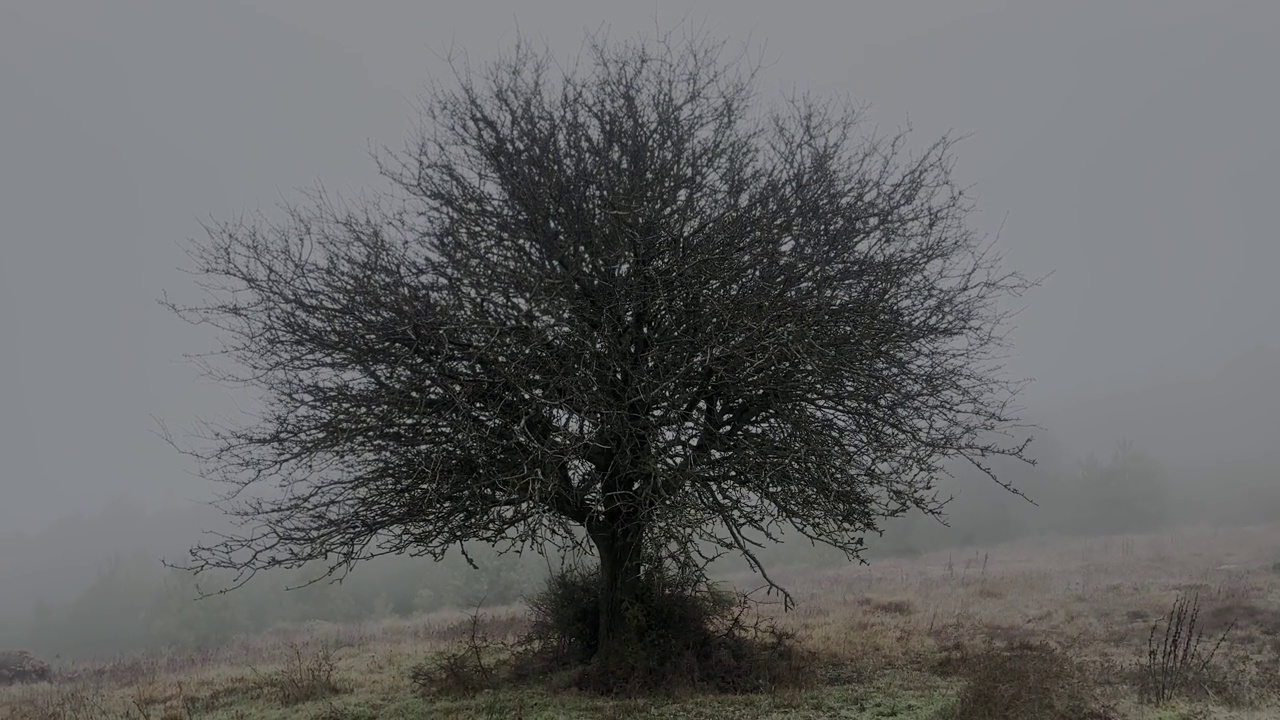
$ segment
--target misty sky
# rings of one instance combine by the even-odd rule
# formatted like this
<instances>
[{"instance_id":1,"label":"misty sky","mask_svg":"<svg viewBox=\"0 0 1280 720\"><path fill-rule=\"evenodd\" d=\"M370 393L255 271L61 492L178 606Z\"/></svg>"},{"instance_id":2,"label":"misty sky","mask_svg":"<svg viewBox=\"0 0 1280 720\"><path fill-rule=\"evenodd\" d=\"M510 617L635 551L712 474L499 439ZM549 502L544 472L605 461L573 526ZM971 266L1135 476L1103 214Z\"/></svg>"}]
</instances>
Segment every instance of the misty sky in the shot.
<instances>
[{"instance_id":1,"label":"misty sky","mask_svg":"<svg viewBox=\"0 0 1280 720\"><path fill-rule=\"evenodd\" d=\"M209 492L185 474L190 466L153 435L155 415L177 425L228 408L226 394L177 361L183 352L208 348L208 339L156 306L162 291L190 292L180 245L200 232L199 220L271 206L317 179L342 192L374 180L367 144L401 145L421 82L446 71L440 57L452 44L480 60L511 44L517 30L547 42L563 55L579 47L583 31L606 22L622 37L688 17L724 37L761 40L772 64L764 88L772 93L791 85L873 102L875 122L890 129L910 117L922 143L949 129L976 134L958 147L960 179L977 183L982 209L975 227L1001 234L1010 264L1032 274L1055 272L1018 319L1016 372L1038 378L1026 401L1040 409L1143 384L1209 375L1255 344L1280 345L1280 250L1272 212L1280 196L1280 83L1280 2L1257 1L1021 2L939 0L935 2L463 2L296 0L11 0L0 11L0 529L35 527L59 513L93 508L122 491L159 499L204 498Z\"/></svg>"}]
</instances>

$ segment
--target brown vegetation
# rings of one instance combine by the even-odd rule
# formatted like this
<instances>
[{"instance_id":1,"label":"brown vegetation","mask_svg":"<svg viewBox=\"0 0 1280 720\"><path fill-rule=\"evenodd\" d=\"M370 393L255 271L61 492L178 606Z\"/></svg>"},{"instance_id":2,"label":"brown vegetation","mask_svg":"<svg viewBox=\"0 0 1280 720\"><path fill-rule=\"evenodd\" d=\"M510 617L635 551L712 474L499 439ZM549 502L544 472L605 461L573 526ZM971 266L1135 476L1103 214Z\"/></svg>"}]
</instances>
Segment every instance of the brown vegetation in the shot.
<instances>
[{"instance_id":1,"label":"brown vegetation","mask_svg":"<svg viewBox=\"0 0 1280 720\"><path fill-rule=\"evenodd\" d=\"M947 553L786 576L801 604L791 613L760 609L780 630L793 635L813 662L799 686L729 701L724 694L648 694L632 701L595 699L576 690L574 673L545 673L532 677L498 672L535 625L520 609L492 608L476 615L461 612L351 626L316 625L250 638L203 656L162 655L66 669L64 681L0 690L0 716L47 720L204 717L356 718L361 717L686 717L696 705L700 717L832 716L1020 720L1024 718L1150 718L1230 717L1259 720L1280 712L1280 576L1271 570L1280 544L1280 526L1097 539L1029 541L990 549L985 571L980 557L965 570L963 552L955 552L953 572L946 570ZM412 678L414 667L443 668L452 652L459 673L483 666L493 673L469 692L420 694ZM1152 690L1153 650L1154 666L1167 690ZM478 664L467 669L466 653ZM264 678L290 679L265 685Z\"/></svg>"}]
</instances>

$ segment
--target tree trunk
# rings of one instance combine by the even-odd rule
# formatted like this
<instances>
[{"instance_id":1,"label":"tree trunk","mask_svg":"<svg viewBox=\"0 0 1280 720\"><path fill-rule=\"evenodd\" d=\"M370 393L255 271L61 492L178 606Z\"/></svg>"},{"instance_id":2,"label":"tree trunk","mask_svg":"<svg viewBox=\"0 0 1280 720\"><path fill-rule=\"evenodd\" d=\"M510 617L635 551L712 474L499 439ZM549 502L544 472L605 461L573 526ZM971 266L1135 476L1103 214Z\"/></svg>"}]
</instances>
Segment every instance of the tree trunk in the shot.
<instances>
[{"instance_id":1,"label":"tree trunk","mask_svg":"<svg viewBox=\"0 0 1280 720\"><path fill-rule=\"evenodd\" d=\"M591 534L600 556L600 622L596 657L607 661L619 657L635 639L635 628L628 622L626 610L630 602L637 599L642 589L641 576L642 531L638 526L626 527L613 526Z\"/></svg>"}]
</instances>

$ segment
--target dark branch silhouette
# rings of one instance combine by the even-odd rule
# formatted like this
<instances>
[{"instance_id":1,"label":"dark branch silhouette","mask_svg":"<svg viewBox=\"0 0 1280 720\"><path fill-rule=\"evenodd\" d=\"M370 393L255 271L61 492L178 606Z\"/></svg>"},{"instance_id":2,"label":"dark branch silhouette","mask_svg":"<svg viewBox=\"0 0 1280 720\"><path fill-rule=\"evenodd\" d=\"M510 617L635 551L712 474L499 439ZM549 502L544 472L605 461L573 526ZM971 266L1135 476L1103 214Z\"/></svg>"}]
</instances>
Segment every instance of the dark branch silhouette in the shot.
<instances>
[{"instance_id":1,"label":"dark branch silhouette","mask_svg":"<svg viewBox=\"0 0 1280 720\"><path fill-rule=\"evenodd\" d=\"M235 569L242 581L258 570L320 562L337 574L361 559L394 552L440 556L468 541L536 551L588 541L602 566L602 653L620 628L622 607L651 561L693 562L709 547L740 554L763 574L752 550L787 529L860 558L863 537L912 507L936 515L944 504L933 487L949 461L968 460L992 477L991 456L1023 457L1025 443L1010 438L1018 385L1002 371L1008 300L1034 283L1002 268L992 245L965 226L972 200L952 179L951 136L910 153L905 131L886 137L864 132L860 108L795 95L770 108L756 101L756 64L724 60L724 46L699 35L676 42L666 35L651 42L590 41L585 61L565 69L526 45L477 72L463 68L426 98L417 141L378 160L391 190L356 205L313 192L282 221L214 223L191 251L207 301L170 307L192 322L213 326L224 344L207 367L214 378L255 389L262 404L248 424L211 426L192 449L208 476L231 487L222 508L243 522L241 531L192 550L195 569Z\"/></svg>"}]
</instances>

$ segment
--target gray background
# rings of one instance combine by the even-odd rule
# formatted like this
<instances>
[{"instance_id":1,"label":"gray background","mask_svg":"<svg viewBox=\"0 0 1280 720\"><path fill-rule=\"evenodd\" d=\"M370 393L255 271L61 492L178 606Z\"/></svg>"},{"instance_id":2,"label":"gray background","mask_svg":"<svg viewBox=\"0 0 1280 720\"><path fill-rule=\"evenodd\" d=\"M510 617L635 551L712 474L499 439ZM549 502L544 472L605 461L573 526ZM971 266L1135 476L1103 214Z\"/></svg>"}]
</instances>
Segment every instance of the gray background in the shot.
<instances>
[{"instance_id":1,"label":"gray background","mask_svg":"<svg viewBox=\"0 0 1280 720\"><path fill-rule=\"evenodd\" d=\"M183 352L207 348L208 338L183 325L155 304L163 290L189 291L180 244L200 232L198 221L271 206L317 180L338 191L357 189L374 178L367 143L399 145L412 118L410 104L425 79L446 72L440 56L453 44L480 60L509 45L518 30L567 54L579 46L584 30L607 23L619 37L688 19L738 41L753 35L773 62L764 89L779 92L791 85L871 101L874 121L889 129L910 118L924 142L949 129L975 134L958 148L960 178L979 184L982 212L973 223L989 233L1000 228L1010 264L1035 275L1055 271L1019 319L1012 371L1038 379L1025 398L1033 415L1049 418L1074 451L1108 446L1123 431L1167 459L1242 443L1256 449L1276 444L1276 345L1280 330L1280 292L1273 284L1280 253L1274 221L1280 124L1280 4L1271 1L1021 2L773 2L635 3L234 0L13 0L0 7L0 531L36 529L59 515L96 508L122 493L155 505L209 496L185 463L153 435L155 415L178 424L231 407L226 393L176 361Z\"/></svg>"}]
</instances>

